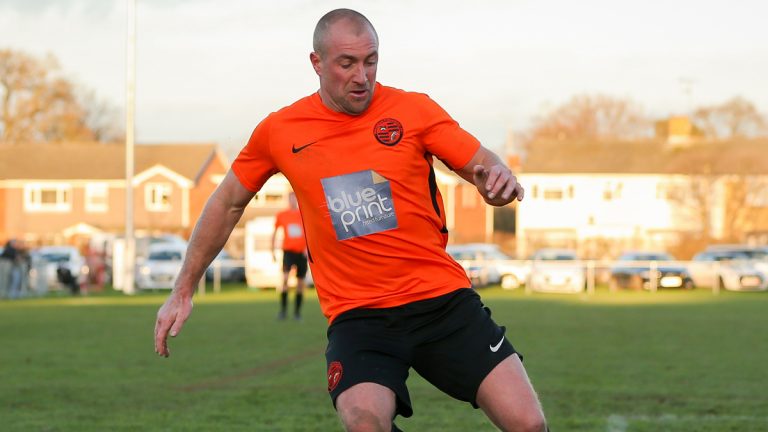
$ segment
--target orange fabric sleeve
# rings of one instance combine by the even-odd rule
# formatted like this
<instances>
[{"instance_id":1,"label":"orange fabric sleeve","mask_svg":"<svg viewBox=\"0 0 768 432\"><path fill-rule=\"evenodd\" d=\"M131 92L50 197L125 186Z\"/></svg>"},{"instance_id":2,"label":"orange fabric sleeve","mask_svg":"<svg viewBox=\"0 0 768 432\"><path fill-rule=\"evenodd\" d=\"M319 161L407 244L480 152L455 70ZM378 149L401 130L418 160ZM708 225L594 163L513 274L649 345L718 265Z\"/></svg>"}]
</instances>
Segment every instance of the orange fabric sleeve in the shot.
<instances>
[{"instance_id":1,"label":"orange fabric sleeve","mask_svg":"<svg viewBox=\"0 0 768 432\"><path fill-rule=\"evenodd\" d=\"M232 164L232 170L242 185L251 192L258 192L265 182L273 175L278 172L272 157L270 150L269 131L271 124L271 115L266 118L254 129L248 142Z\"/></svg>"},{"instance_id":2,"label":"orange fabric sleeve","mask_svg":"<svg viewBox=\"0 0 768 432\"><path fill-rule=\"evenodd\" d=\"M481 144L473 135L461 128L459 124L440 106L425 94L415 94L422 99L419 105L422 117L426 127L421 137L427 150L441 160L450 168L454 170L463 168L471 159L477 151Z\"/></svg>"}]
</instances>

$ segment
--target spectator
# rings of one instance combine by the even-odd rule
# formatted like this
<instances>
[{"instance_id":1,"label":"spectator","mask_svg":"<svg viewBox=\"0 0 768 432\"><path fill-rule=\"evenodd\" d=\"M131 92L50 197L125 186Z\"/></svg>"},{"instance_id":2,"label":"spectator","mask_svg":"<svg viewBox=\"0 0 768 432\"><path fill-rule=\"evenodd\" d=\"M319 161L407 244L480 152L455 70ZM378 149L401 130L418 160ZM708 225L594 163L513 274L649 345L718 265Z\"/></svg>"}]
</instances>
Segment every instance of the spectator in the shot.
<instances>
[{"instance_id":1,"label":"spectator","mask_svg":"<svg viewBox=\"0 0 768 432\"><path fill-rule=\"evenodd\" d=\"M3 266L5 270L0 272L4 280L0 284L6 287L8 297L12 299L17 298L21 296L23 259L24 259L22 251L18 247L16 239L10 239L6 244L0 257L0 260L4 261Z\"/></svg>"}]
</instances>

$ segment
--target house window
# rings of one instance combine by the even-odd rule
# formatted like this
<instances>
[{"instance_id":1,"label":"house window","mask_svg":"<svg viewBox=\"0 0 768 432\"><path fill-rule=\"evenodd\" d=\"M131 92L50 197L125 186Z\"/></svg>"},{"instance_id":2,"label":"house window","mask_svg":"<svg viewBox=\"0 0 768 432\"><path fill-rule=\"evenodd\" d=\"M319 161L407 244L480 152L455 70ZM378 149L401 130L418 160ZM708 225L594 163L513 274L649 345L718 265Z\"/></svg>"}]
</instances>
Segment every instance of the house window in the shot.
<instances>
[{"instance_id":1,"label":"house window","mask_svg":"<svg viewBox=\"0 0 768 432\"><path fill-rule=\"evenodd\" d=\"M108 185L104 183L88 183L85 188L85 210L88 212L106 212L108 209Z\"/></svg>"},{"instance_id":2,"label":"house window","mask_svg":"<svg viewBox=\"0 0 768 432\"><path fill-rule=\"evenodd\" d=\"M171 207L170 203L171 187L170 183L150 183L145 186L145 205L148 211L160 212L165 211L169 211Z\"/></svg>"},{"instance_id":3,"label":"house window","mask_svg":"<svg viewBox=\"0 0 768 432\"><path fill-rule=\"evenodd\" d=\"M72 203L71 204L72 196L71 186L67 184L31 184L24 187L24 207L26 211L37 212L67 212L71 211Z\"/></svg>"},{"instance_id":4,"label":"house window","mask_svg":"<svg viewBox=\"0 0 768 432\"><path fill-rule=\"evenodd\" d=\"M562 200L564 195L562 189L545 189L543 192L543 199L548 200Z\"/></svg>"},{"instance_id":5,"label":"house window","mask_svg":"<svg viewBox=\"0 0 768 432\"><path fill-rule=\"evenodd\" d=\"M476 187L466 185L462 185L462 207L467 208L473 208L477 206L477 200L478 196Z\"/></svg>"},{"instance_id":6,"label":"house window","mask_svg":"<svg viewBox=\"0 0 768 432\"><path fill-rule=\"evenodd\" d=\"M688 197L689 193L688 189L685 184L667 183L657 184L657 192L656 194L658 199L670 201L675 202L684 202Z\"/></svg>"},{"instance_id":7,"label":"house window","mask_svg":"<svg viewBox=\"0 0 768 432\"><path fill-rule=\"evenodd\" d=\"M623 186L621 182L610 182L605 184L603 195L603 199L606 201L610 201L616 199L620 199L622 194L622 190Z\"/></svg>"}]
</instances>

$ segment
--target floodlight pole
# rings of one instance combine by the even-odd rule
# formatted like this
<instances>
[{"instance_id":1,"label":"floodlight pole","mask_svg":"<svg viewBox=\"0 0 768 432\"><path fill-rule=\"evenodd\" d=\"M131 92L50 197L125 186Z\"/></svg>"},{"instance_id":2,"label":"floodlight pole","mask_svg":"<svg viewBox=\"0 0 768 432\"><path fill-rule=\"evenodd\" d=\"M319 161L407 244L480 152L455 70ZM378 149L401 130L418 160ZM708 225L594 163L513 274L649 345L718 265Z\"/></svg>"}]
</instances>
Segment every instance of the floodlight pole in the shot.
<instances>
[{"instance_id":1,"label":"floodlight pole","mask_svg":"<svg viewBox=\"0 0 768 432\"><path fill-rule=\"evenodd\" d=\"M125 146L125 233L124 283L123 290L126 294L135 294L134 278L135 258L134 213L133 175L134 171L135 103L136 21L136 0L127 0L127 22L126 59L126 123Z\"/></svg>"}]
</instances>

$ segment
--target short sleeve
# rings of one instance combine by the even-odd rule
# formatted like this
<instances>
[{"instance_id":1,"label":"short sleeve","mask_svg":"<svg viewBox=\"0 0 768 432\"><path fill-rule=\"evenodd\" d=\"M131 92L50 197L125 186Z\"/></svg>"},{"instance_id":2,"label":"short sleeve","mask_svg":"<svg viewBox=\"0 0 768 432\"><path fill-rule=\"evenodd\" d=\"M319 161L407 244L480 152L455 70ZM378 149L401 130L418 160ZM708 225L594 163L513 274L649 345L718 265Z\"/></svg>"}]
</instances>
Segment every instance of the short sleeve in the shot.
<instances>
[{"instance_id":1,"label":"short sleeve","mask_svg":"<svg viewBox=\"0 0 768 432\"><path fill-rule=\"evenodd\" d=\"M248 142L232 164L232 170L235 175L243 186L251 192L258 192L268 178L278 172L278 170L272 158L270 150L269 133L271 121L271 117L267 117L255 128Z\"/></svg>"},{"instance_id":2,"label":"short sleeve","mask_svg":"<svg viewBox=\"0 0 768 432\"><path fill-rule=\"evenodd\" d=\"M452 169L461 169L470 161L480 147L480 143L473 135L461 128L457 122L439 105L426 95L418 94L420 108L423 122L425 126L421 137L427 151L436 156Z\"/></svg>"}]
</instances>

